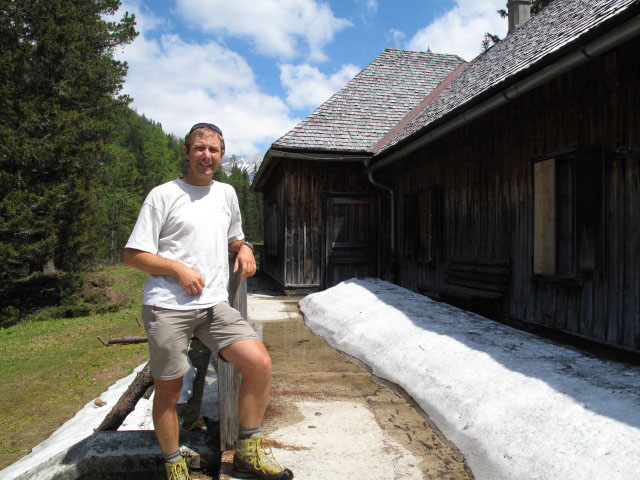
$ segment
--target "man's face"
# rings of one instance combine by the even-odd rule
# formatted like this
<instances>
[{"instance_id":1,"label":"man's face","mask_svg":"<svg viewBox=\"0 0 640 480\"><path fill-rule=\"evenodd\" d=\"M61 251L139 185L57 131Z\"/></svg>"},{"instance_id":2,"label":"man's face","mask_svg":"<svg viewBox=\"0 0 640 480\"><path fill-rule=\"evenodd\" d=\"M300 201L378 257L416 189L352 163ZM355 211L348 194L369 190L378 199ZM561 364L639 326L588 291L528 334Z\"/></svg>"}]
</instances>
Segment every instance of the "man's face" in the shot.
<instances>
[{"instance_id":1,"label":"man's face","mask_svg":"<svg viewBox=\"0 0 640 480\"><path fill-rule=\"evenodd\" d=\"M209 185L214 173L220 166L224 152L221 148L219 136L212 131L204 133L198 133L191 138L190 149L188 152L186 146L183 147L183 152L189 164L185 182L194 185Z\"/></svg>"}]
</instances>

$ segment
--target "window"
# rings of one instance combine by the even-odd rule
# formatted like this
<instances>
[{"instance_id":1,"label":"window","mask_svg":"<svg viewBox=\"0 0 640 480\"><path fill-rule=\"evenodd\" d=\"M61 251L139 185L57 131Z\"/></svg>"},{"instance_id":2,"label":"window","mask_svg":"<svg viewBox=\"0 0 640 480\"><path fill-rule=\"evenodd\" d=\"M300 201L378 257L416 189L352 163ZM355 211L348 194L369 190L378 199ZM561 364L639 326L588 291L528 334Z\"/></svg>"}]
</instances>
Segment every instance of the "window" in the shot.
<instances>
[{"instance_id":1,"label":"window","mask_svg":"<svg viewBox=\"0 0 640 480\"><path fill-rule=\"evenodd\" d=\"M575 218L575 157L549 158L534 163L534 274L570 276L575 274L575 249L576 240L574 232Z\"/></svg>"}]
</instances>

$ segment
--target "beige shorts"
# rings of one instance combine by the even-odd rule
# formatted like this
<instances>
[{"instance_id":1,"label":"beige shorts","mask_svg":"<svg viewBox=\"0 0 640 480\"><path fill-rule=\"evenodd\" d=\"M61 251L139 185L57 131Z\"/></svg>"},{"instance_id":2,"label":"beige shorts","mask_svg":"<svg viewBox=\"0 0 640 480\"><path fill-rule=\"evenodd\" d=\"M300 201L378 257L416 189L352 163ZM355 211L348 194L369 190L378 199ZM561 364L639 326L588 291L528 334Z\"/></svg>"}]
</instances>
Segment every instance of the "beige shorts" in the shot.
<instances>
[{"instance_id":1,"label":"beige shorts","mask_svg":"<svg viewBox=\"0 0 640 480\"><path fill-rule=\"evenodd\" d=\"M189 364L187 358L188 346L192 336L198 337L212 352L216 353L223 348L243 339L259 339L254 330L228 302L222 302L208 309L180 310L174 310L148 305L142 305L142 315L149 344L150 360L153 377L162 380L172 380L183 376L189 369Z\"/></svg>"}]
</instances>

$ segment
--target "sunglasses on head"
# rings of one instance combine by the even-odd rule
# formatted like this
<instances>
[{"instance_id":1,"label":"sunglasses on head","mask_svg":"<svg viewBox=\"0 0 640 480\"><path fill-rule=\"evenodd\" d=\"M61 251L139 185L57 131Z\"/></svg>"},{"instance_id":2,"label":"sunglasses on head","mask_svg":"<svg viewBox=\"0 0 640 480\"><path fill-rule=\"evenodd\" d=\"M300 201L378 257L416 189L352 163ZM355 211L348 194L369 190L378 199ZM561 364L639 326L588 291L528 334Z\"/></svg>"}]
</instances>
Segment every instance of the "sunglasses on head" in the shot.
<instances>
[{"instance_id":1,"label":"sunglasses on head","mask_svg":"<svg viewBox=\"0 0 640 480\"><path fill-rule=\"evenodd\" d=\"M223 136L221 129L217 126L211 123L197 123L190 129L189 133L190 135L194 131L201 128L207 127L212 129L218 133L219 135Z\"/></svg>"}]
</instances>

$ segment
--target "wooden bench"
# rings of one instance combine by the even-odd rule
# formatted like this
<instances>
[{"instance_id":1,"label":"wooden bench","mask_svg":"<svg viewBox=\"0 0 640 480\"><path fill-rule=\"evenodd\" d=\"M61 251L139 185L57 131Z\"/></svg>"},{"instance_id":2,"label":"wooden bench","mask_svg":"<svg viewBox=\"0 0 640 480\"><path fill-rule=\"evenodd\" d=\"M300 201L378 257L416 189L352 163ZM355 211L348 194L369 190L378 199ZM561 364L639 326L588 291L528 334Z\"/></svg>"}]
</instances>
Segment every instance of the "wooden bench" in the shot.
<instances>
[{"instance_id":1,"label":"wooden bench","mask_svg":"<svg viewBox=\"0 0 640 480\"><path fill-rule=\"evenodd\" d=\"M440 299L465 309L500 315L500 307L508 286L510 275L510 260L450 258L445 277L445 282L441 285L430 287L419 287L423 293L435 292Z\"/></svg>"}]
</instances>

